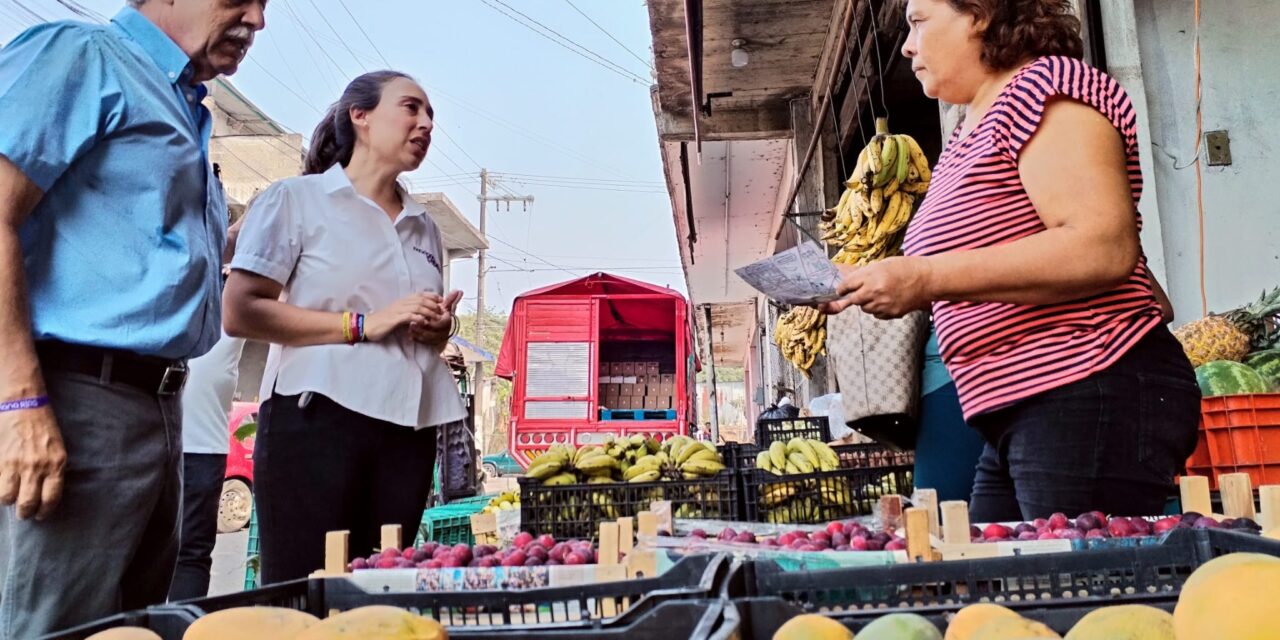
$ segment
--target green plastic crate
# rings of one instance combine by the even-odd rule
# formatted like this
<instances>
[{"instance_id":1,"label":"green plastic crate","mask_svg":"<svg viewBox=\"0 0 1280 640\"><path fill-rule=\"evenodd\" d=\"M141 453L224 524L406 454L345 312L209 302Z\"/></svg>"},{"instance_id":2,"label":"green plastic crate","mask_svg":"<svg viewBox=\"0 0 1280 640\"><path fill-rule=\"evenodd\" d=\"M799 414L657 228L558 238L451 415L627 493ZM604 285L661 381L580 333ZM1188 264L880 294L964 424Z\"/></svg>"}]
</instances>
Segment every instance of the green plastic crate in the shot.
<instances>
[{"instance_id":1,"label":"green plastic crate","mask_svg":"<svg viewBox=\"0 0 1280 640\"><path fill-rule=\"evenodd\" d=\"M446 505L425 510L423 515L415 545L419 545L426 541L434 541L450 545L459 543L474 544L470 520L471 516L482 511L493 496L487 495L457 500Z\"/></svg>"},{"instance_id":2,"label":"green plastic crate","mask_svg":"<svg viewBox=\"0 0 1280 640\"><path fill-rule=\"evenodd\" d=\"M256 509L251 504L251 513L246 554L244 590L252 590L259 587L258 567L259 563L259 541L258 526L256 518Z\"/></svg>"}]
</instances>

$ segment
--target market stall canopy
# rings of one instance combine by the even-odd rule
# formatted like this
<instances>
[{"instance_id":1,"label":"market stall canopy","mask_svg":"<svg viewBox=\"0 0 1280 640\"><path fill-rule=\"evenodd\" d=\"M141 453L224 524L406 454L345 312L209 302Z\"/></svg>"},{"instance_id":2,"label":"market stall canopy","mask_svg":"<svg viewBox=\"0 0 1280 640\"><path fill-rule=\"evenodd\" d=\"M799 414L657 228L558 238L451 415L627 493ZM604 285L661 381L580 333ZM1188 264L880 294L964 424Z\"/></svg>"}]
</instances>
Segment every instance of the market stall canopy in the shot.
<instances>
[{"instance_id":1,"label":"market stall canopy","mask_svg":"<svg viewBox=\"0 0 1280 640\"><path fill-rule=\"evenodd\" d=\"M685 297L675 290L606 273L597 273L585 277L547 286L524 293L516 298L497 360L495 375L509 379L514 375L516 364L515 344L517 327L524 309L521 301L536 298L564 298L603 297L605 307L599 317L599 328L601 335L623 336L627 334L649 338L660 337L674 339L678 332L687 332L689 327L676 327L675 304L685 304ZM652 296L670 299L671 305L655 304ZM625 296L649 296L642 299L630 299Z\"/></svg>"},{"instance_id":2,"label":"market stall canopy","mask_svg":"<svg viewBox=\"0 0 1280 640\"><path fill-rule=\"evenodd\" d=\"M451 357L457 357L468 366L476 363L489 362L493 362L495 358L493 354L459 336L455 336L450 339L449 343L446 347L444 354L447 360Z\"/></svg>"}]
</instances>

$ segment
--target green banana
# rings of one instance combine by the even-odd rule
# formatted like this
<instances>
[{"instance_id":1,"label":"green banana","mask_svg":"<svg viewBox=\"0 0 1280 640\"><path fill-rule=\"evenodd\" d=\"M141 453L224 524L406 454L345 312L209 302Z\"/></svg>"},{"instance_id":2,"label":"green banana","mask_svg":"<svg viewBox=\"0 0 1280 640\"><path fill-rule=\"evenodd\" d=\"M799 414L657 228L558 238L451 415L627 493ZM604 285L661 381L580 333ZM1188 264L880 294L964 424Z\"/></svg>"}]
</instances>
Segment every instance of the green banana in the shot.
<instances>
[{"instance_id":1,"label":"green banana","mask_svg":"<svg viewBox=\"0 0 1280 640\"><path fill-rule=\"evenodd\" d=\"M886 184L891 176L896 170L896 142L893 137L885 136L882 142L880 158L880 166L874 180L874 186L882 186Z\"/></svg>"},{"instance_id":2,"label":"green banana","mask_svg":"<svg viewBox=\"0 0 1280 640\"><path fill-rule=\"evenodd\" d=\"M893 136L897 142L896 174L896 178L899 183L906 183L910 164L910 143L903 139L908 136L901 135Z\"/></svg>"}]
</instances>

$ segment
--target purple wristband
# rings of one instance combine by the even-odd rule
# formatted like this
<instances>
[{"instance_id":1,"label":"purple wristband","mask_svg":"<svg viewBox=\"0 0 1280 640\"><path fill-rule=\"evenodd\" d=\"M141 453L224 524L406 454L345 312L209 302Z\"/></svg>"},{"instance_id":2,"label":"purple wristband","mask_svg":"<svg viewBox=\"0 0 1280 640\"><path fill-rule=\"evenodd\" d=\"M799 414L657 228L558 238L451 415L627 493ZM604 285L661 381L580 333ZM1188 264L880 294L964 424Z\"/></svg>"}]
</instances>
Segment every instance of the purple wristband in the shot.
<instances>
[{"instance_id":1,"label":"purple wristband","mask_svg":"<svg viewBox=\"0 0 1280 640\"><path fill-rule=\"evenodd\" d=\"M0 402L0 413L40 408L49 404L49 397L47 396L40 396Z\"/></svg>"}]
</instances>

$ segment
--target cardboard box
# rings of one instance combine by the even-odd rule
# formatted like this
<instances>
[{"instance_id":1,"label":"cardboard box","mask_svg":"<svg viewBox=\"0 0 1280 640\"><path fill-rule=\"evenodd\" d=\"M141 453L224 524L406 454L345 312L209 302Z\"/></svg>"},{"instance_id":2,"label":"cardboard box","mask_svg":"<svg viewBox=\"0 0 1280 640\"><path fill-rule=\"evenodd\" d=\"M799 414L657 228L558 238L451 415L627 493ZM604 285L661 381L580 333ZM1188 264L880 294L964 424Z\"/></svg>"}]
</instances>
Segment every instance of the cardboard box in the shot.
<instances>
[{"instance_id":1,"label":"cardboard box","mask_svg":"<svg viewBox=\"0 0 1280 640\"><path fill-rule=\"evenodd\" d=\"M666 386L666 385L673 386L675 385L675 374L660 374L660 384Z\"/></svg>"},{"instance_id":2,"label":"cardboard box","mask_svg":"<svg viewBox=\"0 0 1280 640\"><path fill-rule=\"evenodd\" d=\"M646 374L652 376L660 376L660 367L659 363L655 362L646 363Z\"/></svg>"},{"instance_id":3,"label":"cardboard box","mask_svg":"<svg viewBox=\"0 0 1280 640\"><path fill-rule=\"evenodd\" d=\"M618 362L610 362L608 363L602 363L601 368L602 374L607 372L611 376L622 376L622 363Z\"/></svg>"},{"instance_id":4,"label":"cardboard box","mask_svg":"<svg viewBox=\"0 0 1280 640\"><path fill-rule=\"evenodd\" d=\"M637 385L628 383L624 383L620 385L619 395L624 396L630 396L637 395L635 391Z\"/></svg>"},{"instance_id":5,"label":"cardboard box","mask_svg":"<svg viewBox=\"0 0 1280 640\"><path fill-rule=\"evenodd\" d=\"M622 365L622 375L627 376L636 376L637 374L636 367L634 362L623 362Z\"/></svg>"},{"instance_id":6,"label":"cardboard box","mask_svg":"<svg viewBox=\"0 0 1280 640\"><path fill-rule=\"evenodd\" d=\"M657 395L671 397L676 395L674 385L664 383L659 386Z\"/></svg>"}]
</instances>

